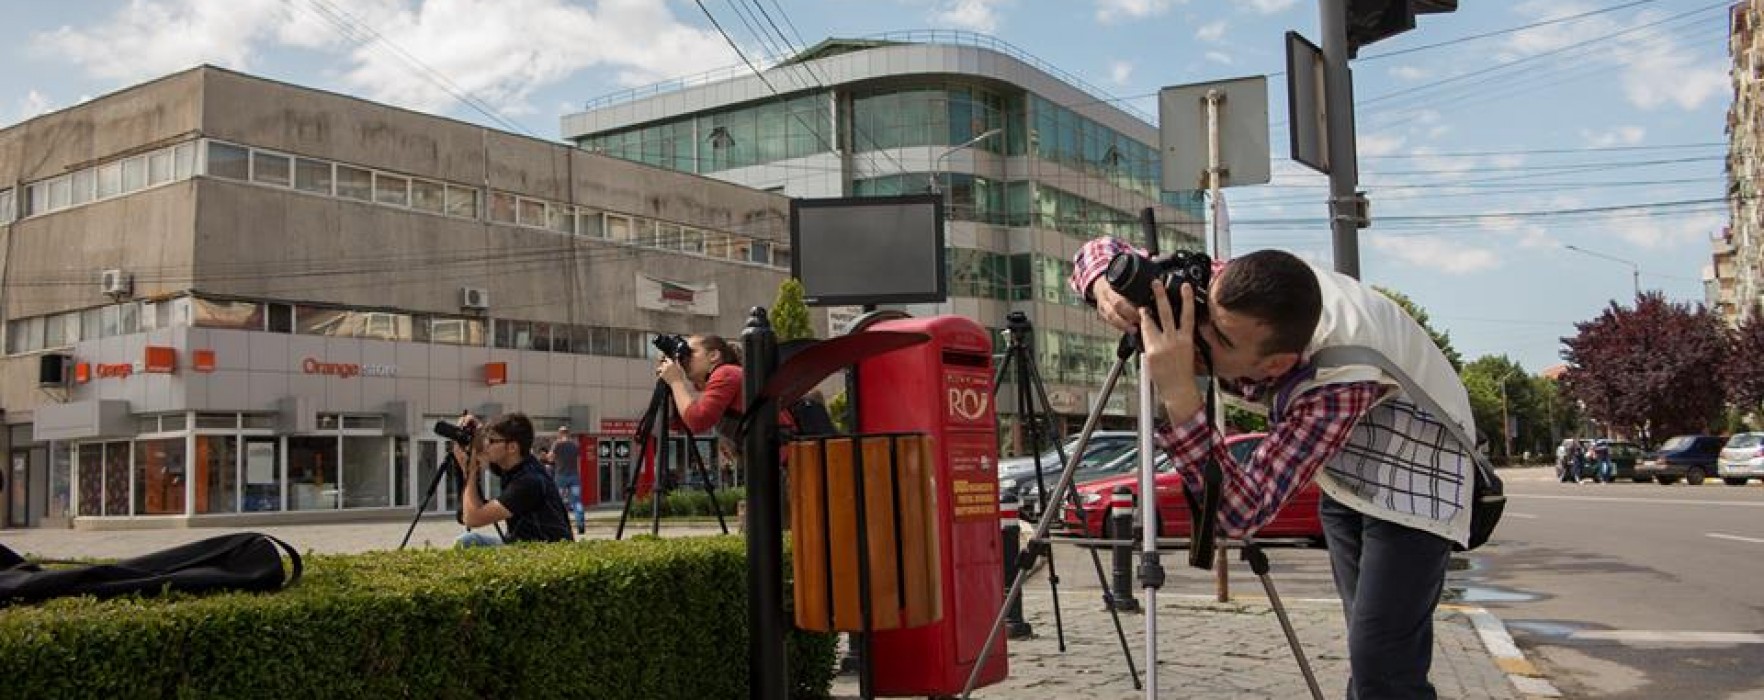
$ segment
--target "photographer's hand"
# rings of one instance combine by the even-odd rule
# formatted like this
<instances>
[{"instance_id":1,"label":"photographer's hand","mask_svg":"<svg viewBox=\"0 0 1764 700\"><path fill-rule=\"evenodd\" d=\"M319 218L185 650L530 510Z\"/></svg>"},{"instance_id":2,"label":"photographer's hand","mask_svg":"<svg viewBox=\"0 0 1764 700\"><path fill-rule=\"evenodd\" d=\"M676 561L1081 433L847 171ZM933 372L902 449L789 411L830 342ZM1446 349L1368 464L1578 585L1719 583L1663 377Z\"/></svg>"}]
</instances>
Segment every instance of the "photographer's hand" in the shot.
<instances>
[{"instance_id":1,"label":"photographer's hand","mask_svg":"<svg viewBox=\"0 0 1764 700\"><path fill-rule=\"evenodd\" d=\"M681 365L670 358L663 358L658 365L657 378L671 386L676 386L685 381L686 377L684 369Z\"/></svg>"},{"instance_id":2,"label":"photographer's hand","mask_svg":"<svg viewBox=\"0 0 1764 700\"><path fill-rule=\"evenodd\" d=\"M1150 377L1163 400L1170 419L1179 422L1201 410L1201 399L1196 383L1195 363L1196 349L1195 337L1194 290L1191 284L1183 283L1180 290L1181 310L1179 315L1174 313L1162 281L1154 281L1152 289L1157 309L1157 319L1142 313L1138 321L1143 350L1149 366ZM1178 319L1178 323L1160 325L1158 319Z\"/></svg>"},{"instance_id":3,"label":"photographer's hand","mask_svg":"<svg viewBox=\"0 0 1764 700\"><path fill-rule=\"evenodd\" d=\"M1099 275L1091 287L1091 297L1094 301L1100 317L1104 322L1122 332L1131 334L1139 332L1142 319L1142 315L1134 305L1123 296L1116 292L1106 279Z\"/></svg>"}]
</instances>

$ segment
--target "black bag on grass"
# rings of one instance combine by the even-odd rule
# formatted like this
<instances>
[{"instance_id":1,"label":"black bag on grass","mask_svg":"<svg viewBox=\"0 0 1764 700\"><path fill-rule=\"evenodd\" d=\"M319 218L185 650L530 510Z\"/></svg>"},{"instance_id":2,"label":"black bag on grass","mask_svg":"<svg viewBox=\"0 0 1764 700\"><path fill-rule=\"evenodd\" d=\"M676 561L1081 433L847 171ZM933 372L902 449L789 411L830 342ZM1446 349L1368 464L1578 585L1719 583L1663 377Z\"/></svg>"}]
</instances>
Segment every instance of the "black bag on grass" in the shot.
<instances>
[{"instance_id":1,"label":"black bag on grass","mask_svg":"<svg viewBox=\"0 0 1764 700\"><path fill-rule=\"evenodd\" d=\"M169 591L200 593L215 591L276 591L299 580L302 568L300 556L290 545L262 533L240 533L213 537L113 563L46 570L0 545L0 608L19 603L33 603L56 597L90 595L102 598L131 594L150 596ZM292 563L291 574L284 571L282 556L284 550Z\"/></svg>"}]
</instances>

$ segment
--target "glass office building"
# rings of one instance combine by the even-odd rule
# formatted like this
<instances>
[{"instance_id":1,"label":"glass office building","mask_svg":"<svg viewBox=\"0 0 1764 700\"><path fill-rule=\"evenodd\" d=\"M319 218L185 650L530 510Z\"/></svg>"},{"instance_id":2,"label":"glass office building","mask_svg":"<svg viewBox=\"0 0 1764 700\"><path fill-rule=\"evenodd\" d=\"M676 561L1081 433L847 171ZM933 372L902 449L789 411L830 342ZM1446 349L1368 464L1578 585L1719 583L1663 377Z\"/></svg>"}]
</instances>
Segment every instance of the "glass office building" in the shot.
<instances>
[{"instance_id":1,"label":"glass office building","mask_svg":"<svg viewBox=\"0 0 1764 700\"><path fill-rule=\"evenodd\" d=\"M563 118L563 138L593 152L704 175L795 197L876 196L936 192L946 197L948 303L908 306L913 314L956 313L998 330L1010 311L1024 311L1035 324L1037 362L1057 412L1072 420L1084 415L1101 399L1097 391L1114 360L1115 338L1067 287L1072 255L1086 241L1106 234L1144 244L1138 212L1154 208L1162 249L1201 249L1202 202L1198 192L1163 192L1156 132L1149 115L1137 113L1087 84L1001 41L970 33L921 31L866 40L830 39L761 73L728 71L636 89L590 101L584 112ZM1106 402L1107 423L1130 423L1132 386L1130 382ZM1001 412L1014 412L1014 401L1001 401Z\"/></svg>"}]
</instances>

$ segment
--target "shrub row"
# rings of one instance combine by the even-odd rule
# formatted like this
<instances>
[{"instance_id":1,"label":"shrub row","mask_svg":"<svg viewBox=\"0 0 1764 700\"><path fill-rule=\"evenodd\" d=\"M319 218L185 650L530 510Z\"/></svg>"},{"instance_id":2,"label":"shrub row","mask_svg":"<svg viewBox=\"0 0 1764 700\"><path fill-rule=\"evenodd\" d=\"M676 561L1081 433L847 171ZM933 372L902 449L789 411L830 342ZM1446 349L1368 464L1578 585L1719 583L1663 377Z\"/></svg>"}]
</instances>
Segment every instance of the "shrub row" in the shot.
<instances>
[{"instance_id":1,"label":"shrub row","mask_svg":"<svg viewBox=\"0 0 1764 700\"><path fill-rule=\"evenodd\" d=\"M0 609L0 675L8 697L37 698L293 698L734 698L748 695L745 547L738 537L709 537L519 545L465 550L415 550L348 555L309 555L301 583L274 594L171 595L153 599L61 599L34 606ZM793 632L789 641L792 697L825 697L830 689L834 660L834 636Z\"/></svg>"},{"instance_id":2,"label":"shrub row","mask_svg":"<svg viewBox=\"0 0 1764 700\"><path fill-rule=\"evenodd\" d=\"M709 517L714 515L711 509L710 497L700 489L689 489L684 487L667 492L662 502L662 517L702 516ZM717 488L715 492L720 511L725 518L732 518L735 511L735 504L745 499L745 488ZM633 500L632 517L640 519L651 516L651 500L648 496Z\"/></svg>"}]
</instances>

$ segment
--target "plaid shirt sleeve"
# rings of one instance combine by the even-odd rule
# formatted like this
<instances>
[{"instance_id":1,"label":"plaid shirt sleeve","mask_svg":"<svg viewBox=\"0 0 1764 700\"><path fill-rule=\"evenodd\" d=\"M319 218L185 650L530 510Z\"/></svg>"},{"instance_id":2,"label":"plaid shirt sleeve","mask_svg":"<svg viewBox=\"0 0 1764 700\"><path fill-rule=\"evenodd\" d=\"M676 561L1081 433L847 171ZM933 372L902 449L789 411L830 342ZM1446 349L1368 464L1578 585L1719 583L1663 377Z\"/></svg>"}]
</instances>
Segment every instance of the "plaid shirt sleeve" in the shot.
<instances>
[{"instance_id":1,"label":"plaid shirt sleeve","mask_svg":"<svg viewBox=\"0 0 1764 700\"><path fill-rule=\"evenodd\" d=\"M1108 264L1118 253L1131 251L1143 255L1143 251L1138 251L1128 244L1115 238L1103 237L1086 242L1074 257L1074 267L1069 283L1073 291L1088 303L1094 305L1095 301L1090 294L1091 286L1105 271Z\"/></svg>"},{"instance_id":2,"label":"plaid shirt sleeve","mask_svg":"<svg viewBox=\"0 0 1764 700\"><path fill-rule=\"evenodd\" d=\"M1376 403L1387 389L1376 381L1324 385L1296 397L1246 463L1235 463L1217 431L1206 422L1203 408L1180 425L1162 427L1155 439L1171 456L1189 493L1202 493L1202 464L1210 451L1220 464L1223 480L1219 524L1227 536L1237 538L1252 535L1272 520L1278 511L1325 462L1340 451L1355 425Z\"/></svg>"}]
</instances>

